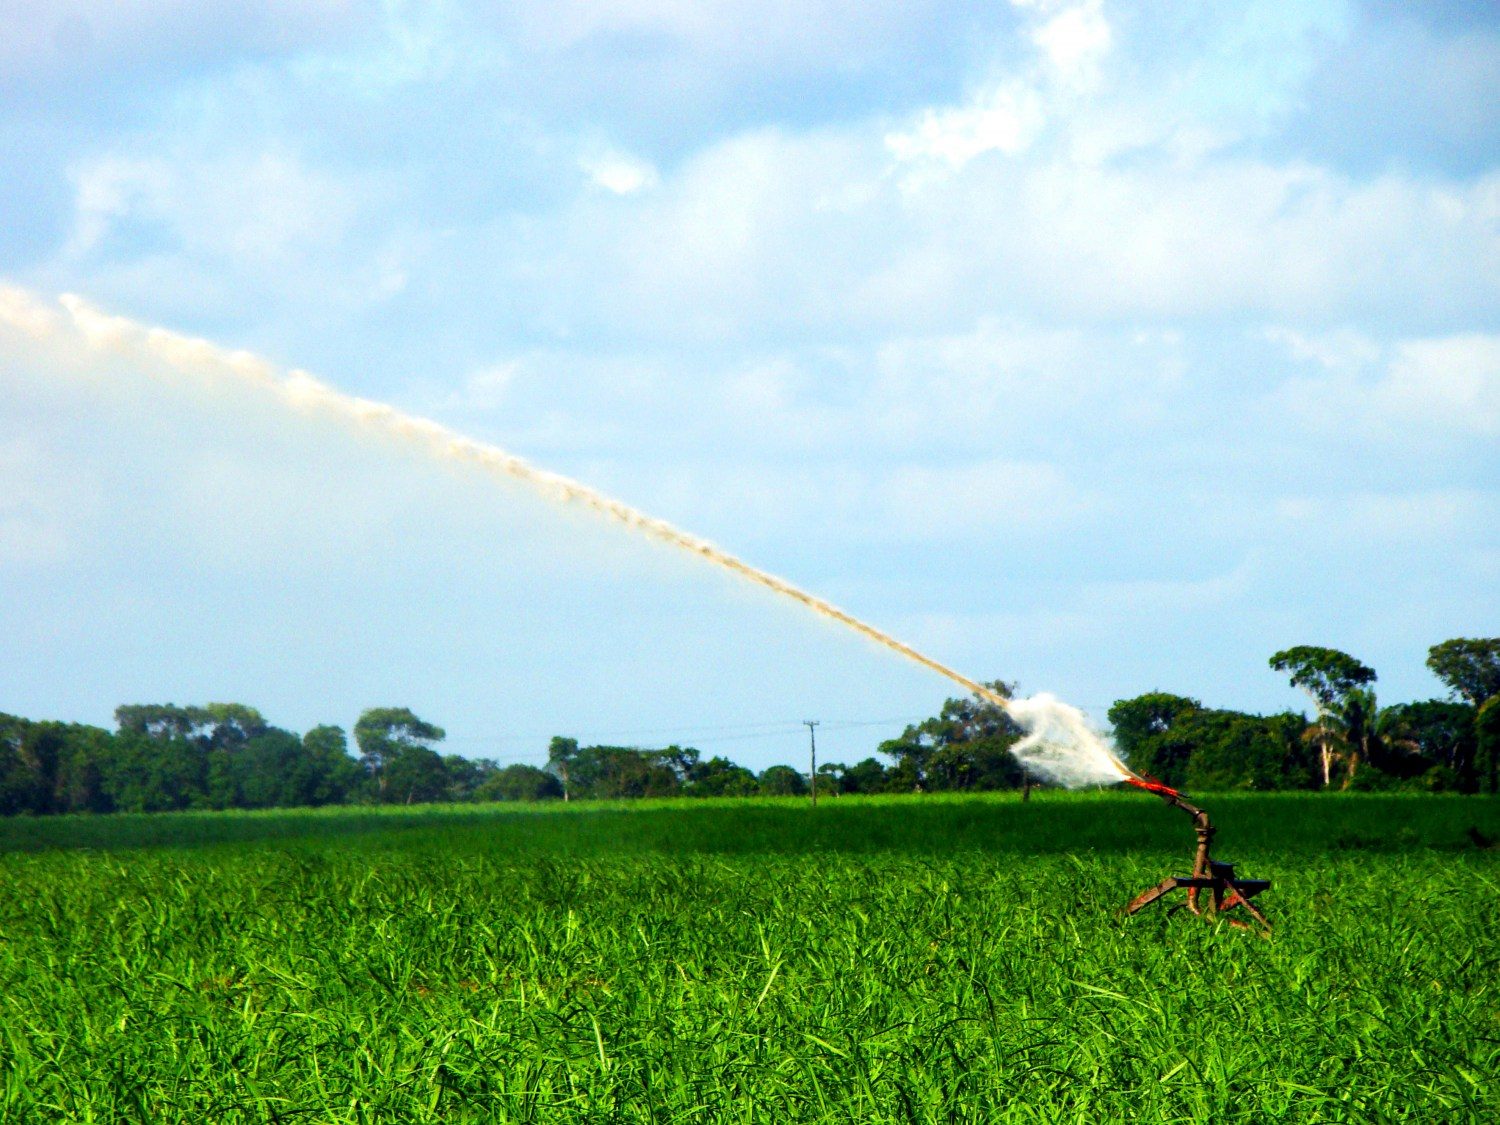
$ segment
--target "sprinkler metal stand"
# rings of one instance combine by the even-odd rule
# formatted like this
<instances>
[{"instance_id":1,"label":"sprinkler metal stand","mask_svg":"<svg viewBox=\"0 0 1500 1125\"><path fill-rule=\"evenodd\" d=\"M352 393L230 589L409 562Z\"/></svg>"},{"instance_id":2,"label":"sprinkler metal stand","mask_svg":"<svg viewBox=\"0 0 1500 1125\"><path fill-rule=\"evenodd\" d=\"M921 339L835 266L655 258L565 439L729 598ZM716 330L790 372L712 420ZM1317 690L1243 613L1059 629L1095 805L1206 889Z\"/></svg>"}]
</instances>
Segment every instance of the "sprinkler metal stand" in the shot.
<instances>
[{"instance_id":1,"label":"sprinkler metal stand","mask_svg":"<svg viewBox=\"0 0 1500 1125\"><path fill-rule=\"evenodd\" d=\"M1127 905L1126 914L1133 914L1177 889L1186 889L1186 908L1194 914L1212 919L1236 907L1242 907L1259 925L1264 933L1270 933L1270 923L1250 899L1271 887L1270 881L1244 879L1236 876L1234 865L1213 860L1210 853L1211 844L1216 831L1205 812L1185 800L1179 792L1157 782L1129 777L1130 783L1162 798L1167 804L1181 809L1192 818L1198 839L1192 876L1173 876L1139 895ZM1230 925L1253 931L1254 926L1238 918L1224 918ZM1209 902L1200 904L1201 891L1210 891Z\"/></svg>"}]
</instances>

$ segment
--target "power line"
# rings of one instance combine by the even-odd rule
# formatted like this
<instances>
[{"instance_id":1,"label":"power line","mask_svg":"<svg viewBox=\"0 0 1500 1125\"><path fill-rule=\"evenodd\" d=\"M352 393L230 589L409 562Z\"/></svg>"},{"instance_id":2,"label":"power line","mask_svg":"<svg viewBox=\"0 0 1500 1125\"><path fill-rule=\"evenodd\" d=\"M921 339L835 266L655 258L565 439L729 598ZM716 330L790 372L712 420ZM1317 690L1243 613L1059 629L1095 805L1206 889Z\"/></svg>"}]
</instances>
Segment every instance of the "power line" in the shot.
<instances>
[{"instance_id":1,"label":"power line","mask_svg":"<svg viewBox=\"0 0 1500 1125\"><path fill-rule=\"evenodd\" d=\"M806 720L777 720L758 723L578 731L568 734L581 741L650 736L683 736L695 741L736 741L791 733ZM446 743L499 742L528 741L549 738L558 733L556 729L544 731L539 729L531 732L508 731L457 736L446 739ZM819 721L830 730L843 730L919 722L931 716L902 715L876 719L851 719Z\"/></svg>"}]
</instances>

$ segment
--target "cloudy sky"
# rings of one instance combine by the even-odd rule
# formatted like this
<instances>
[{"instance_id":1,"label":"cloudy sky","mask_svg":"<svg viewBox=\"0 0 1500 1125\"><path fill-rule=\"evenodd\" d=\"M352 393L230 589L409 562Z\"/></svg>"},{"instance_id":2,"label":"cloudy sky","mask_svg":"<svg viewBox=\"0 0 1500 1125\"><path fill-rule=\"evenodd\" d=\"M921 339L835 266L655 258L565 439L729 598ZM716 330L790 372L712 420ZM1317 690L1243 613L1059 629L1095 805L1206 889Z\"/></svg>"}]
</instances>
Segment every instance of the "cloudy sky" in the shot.
<instances>
[{"instance_id":1,"label":"cloudy sky","mask_svg":"<svg viewBox=\"0 0 1500 1125\"><path fill-rule=\"evenodd\" d=\"M95 346L56 301L71 292L100 310L252 353L512 450L712 539L975 676L1058 693L1100 718L1113 700L1160 688L1251 711L1302 705L1265 661L1293 643L1336 645L1376 666L1385 703L1439 694L1422 661L1437 640L1500 634L1500 26L1491 4L1252 0L1187 6L1087 0L759 0L553 0L545 4L0 0L0 372L0 711L106 723L118 702L242 700L296 730L396 703L444 725L462 753L537 762L551 733L653 746L679 740L759 766L803 754L806 719L818 718L825 756L852 761L954 692L948 683L688 558L396 441L285 408L262 388Z\"/></svg>"}]
</instances>

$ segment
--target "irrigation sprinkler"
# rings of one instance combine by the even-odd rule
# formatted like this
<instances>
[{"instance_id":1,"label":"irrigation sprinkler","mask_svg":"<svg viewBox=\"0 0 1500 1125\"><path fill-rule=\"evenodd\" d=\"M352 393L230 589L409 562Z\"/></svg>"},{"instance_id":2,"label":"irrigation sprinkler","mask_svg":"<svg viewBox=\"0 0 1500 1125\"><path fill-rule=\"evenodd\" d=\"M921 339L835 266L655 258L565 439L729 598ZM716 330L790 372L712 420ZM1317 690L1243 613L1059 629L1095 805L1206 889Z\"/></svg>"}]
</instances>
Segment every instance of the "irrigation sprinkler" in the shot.
<instances>
[{"instance_id":1,"label":"irrigation sprinkler","mask_svg":"<svg viewBox=\"0 0 1500 1125\"><path fill-rule=\"evenodd\" d=\"M1162 798L1168 805L1181 809L1192 818L1197 839L1193 873L1189 876L1172 876L1133 899L1126 907L1126 914L1133 914L1178 889L1186 889L1186 908L1194 914L1212 919L1241 906L1260 925L1262 933L1269 933L1271 926L1265 916L1250 900L1270 887L1270 881L1245 879L1237 876L1233 864L1216 861L1211 857L1211 845L1216 831L1206 812L1190 803L1177 791L1158 782L1132 777L1127 782ZM1239 928L1251 930L1255 927L1239 918L1227 917L1225 921ZM1206 903L1199 901L1202 890L1211 892Z\"/></svg>"}]
</instances>

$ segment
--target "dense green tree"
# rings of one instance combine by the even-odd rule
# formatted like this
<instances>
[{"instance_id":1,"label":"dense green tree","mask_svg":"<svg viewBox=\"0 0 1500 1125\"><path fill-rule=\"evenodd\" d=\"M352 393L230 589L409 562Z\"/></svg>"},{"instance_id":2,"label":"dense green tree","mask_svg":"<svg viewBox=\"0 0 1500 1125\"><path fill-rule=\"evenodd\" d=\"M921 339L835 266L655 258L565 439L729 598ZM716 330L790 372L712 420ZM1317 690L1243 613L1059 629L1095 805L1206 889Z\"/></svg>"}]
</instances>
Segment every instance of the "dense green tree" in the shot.
<instances>
[{"instance_id":1,"label":"dense green tree","mask_svg":"<svg viewBox=\"0 0 1500 1125\"><path fill-rule=\"evenodd\" d=\"M1428 779L1429 787L1454 787L1467 790L1475 789L1475 718L1477 709L1469 704L1443 700L1430 700L1394 705L1380 711L1374 763L1384 774L1399 780L1412 780L1438 768L1441 772Z\"/></svg>"},{"instance_id":2,"label":"dense green tree","mask_svg":"<svg viewBox=\"0 0 1500 1125\"><path fill-rule=\"evenodd\" d=\"M115 737L105 729L81 724L59 724L66 732L58 763L54 788L53 807L55 811L104 813L113 810L113 801L105 781L106 773L113 759Z\"/></svg>"},{"instance_id":3,"label":"dense green tree","mask_svg":"<svg viewBox=\"0 0 1500 1125\"><path fill-rule=\"evenodd\" d=\"M1372 669L1340 650L1315 646L1298 646L1273 654L1268 663L1273 670L1290 673L1290 682L1308 693L1320 711L1334 705L1351 690L1374 682L1378 678Z\"/></svg>"},{"instance_id":4,"label":"dense green tree","mask_svg":"<svg viewBox=\"0 0 1500 1125\"><path fill-rule=\"evenodd\" d=\"M842 763L832 762L819 763L816 773L817 791L820 795L837 796L843 792L842 781L846 768Z\"/></svg>"},{"instance_id":5,"label":"dense green tree","mask_svg":"<svg viewBox=\"0 0 1500 1125\"><path fill-rule=\"evenodd\" d=\"M568 764L569 790L574 796L597 799L611 799L672 796L681 789L682 780L677 771L683 755L679 749L655 750L608 746L581 747Z\"/></svg>"},{"instance_id":6,"label":"dense green tree","mask_svg":"<svg viewBox=\"0 0 1500 1125\"><path fill-rule=\"evenodd\" d=\"M442 760L430 745L446 737L443 729L416 716L409 708L383 707L366 709L355 724L354 733L365 766L375 781L377 800L388 803L415 803L436 800L442 795L446 781Z\"/></svg>"},{"instance_id":7,"label":"dense green tree","mask_svg":"<svg viewBox=\"0 0 1500 1125\"><path fill-rule=\"evenodd\" d=\"M704 761L694 763L689 773L685 792L692 796L711 797L738 796L749 796L759 792L759 783L753 772L722 757L716 756Z\"/></svg>"},{"instance_id":8,"label":"dense green tree","mask_svg":"<svg viewBox=\"0 0 1500 1125\"><path fill-rule=\"evenodd\" d=\"M311 793L314 777L302 739L293 733L269 727L249 738L232 757L227 754L221 755L231 761L237 789L236 806L250 808L297 807L313 804Z\"/></svg>"},{"instance_id":9,"label":"dense green tree","mask_svg":"<svg viewBox=\"0 0 1500 1125\"><path fill-rule=\"evenodd\" d=\"M202 746L194 740L178 735L163 736L132 730L122 730L116 737L105 781L115 809L129 812L156 812L208 807L206 788L207 761Z\"/></svg>"},{"instance_id":10,"label":"dense green tree","mask_svg":"<svg viewBox=\"0 0 1500 1125\"><path fill-rule=\"evenodd\" d=\"M896 765L886 778L889 788L947 790L1017 788L1024 780L1020 765L1008 751L1023 735L1004 708L976 696L963 699L947 699L938 716L907 727L900 737L880 743L879 752L895 759ZM985 685L1008 699L1014 687L998 680Z\"/></svg>"},{"instance_id":11,"label":"dense green tree","mask_svg":"<svg viewBox=\"0 0 1500 1125\"><path fill-rule=\"evenodd\" d=\"M204 762L204 795L203 802L207 807L220 810L245 806L242 786L246 764L237 757L221 750L207 753Z\"/></svg>"},{"instance_id":12,"label":"dense green tree","mask_svg":"<svg viewBox=\"0 0 1500 1125\"><path fill-rule=\"evenodd\" d=\"M46 811L47 796L45 782L32 763L27 760L26 746L31 734L32 722L16 716L0 714L0 815L13 815L25 812Z\"/></svg>"},{"instance_id":13,"label":"dense green tree","mask_svg":"<svg viewBox=\"0 0 1500 1125\"><path fill-rule=\"evenodd\" d=\"M303 743L310 754L325 759L348 758L348 740L345 731L337 725L320 725L312 728L303 735Z\"/></svg>"},{"instance_id":14,"label":"dense green tree","mask_svg":"<svg viewBox=\"0 0 1500 1125\"><path fill-rule=\"evenodd\" d=\"M1493 795L1500 791L1500 694L1490 697L1478 711L1475 723L1476 741L1476 777L1486 793Z\"/></svg>"},{"instance_id":15,"label":"dense green tree","mask_svg":"<svg viewBox=\"0 0 1500 1125\"><path fill-rule=\"evenodd\" d=\"M1377 737L1379 710L1374 691L1368 687L1352 688L1324 719L1325 725L1332 730L1339 745L1343 746L1346 765L1344 786L1348 787L1355 783L1361 764L1378 754Z\"/></svg>"},{"instance_id":16,"label":"dense green tree","mask_svg":"<svg viewBox=\"0 0 1500 1125\"><path fill-rule=\"evenodd\" d=\"M759 776L759 787L762 794L768 796L800 796L808 793L808 782L805 776L790 766L782 765L773 765L762 772Z\"/></svg>"},{"instance_id":17,"label":"dense green tree","mask_svg":"<svg viewBox=\"0 0 1500 1125\"><path fill-rule=\"evenodd\" d=\"M442 777L442 791L440 800L459 803L473 800L478 787L496 768L493 762L473 759L457 754L441 755Z\"/></svg>"},{"instance_id":18,"label":"dense green tree","mask_svg":"<svg viewBox=\"0 0 1500 1125\"><path fill-rule=\"evenodd\" d=\"M358 798L363 784L367 784L369 779L361 764L349 755L347 737L343 729L335 725L319 725L306 732L302 739L310 776L306 791L308 795L308 804L316 806L347 801Z\"/></svg>"},{"instance_id":19,"label":"dense green tree","mask_svg":"<svg viewBox=\"0 0 1500 1125\"><path fill-rule=\"evenodd\" d=\"M1500 693L1500 638L1455 638L1430 647L1426 666L1456 694L1477 708Z\"/></svg>"},{"instance_id":20,"label":"dense green tree","mask_svg":"<svg viewBox=\"0 0 1500 1125\"><path fill-rule=\"evenodd\" d=\"M1227 710L1207 709L1184 714L1174 726L1176 736L1193 745L1184 780L1189 790L1202 791L1239 789L1270 790L1297 784L1307 776L1299 768L1299 745L1306 723L1302 716L1285 714L1265 717Z\"/></svg>"},{"instance_id":21,"label":"dense green tree","mask_svg":"<svg viewBox=\"0 0 1500 1125\"><path fill-rule=\"evenodd\" d=\"M229 751L243 746L252 739L267 732L270 728L258 709L237 703L209 703L201 707L185 709L196 715L198 722L198 736L206 740L209 748Z\"/></svg>"},{"instance_id":22,"label":"dense green tree","mask_svg":"<svg viewBox=\"0 0 1500 1125\"><path fill-rule=\"evenodd\" d=\"M448 776L443 757L427 746L412 745L386 757L380 776L382 800L388 803L426 803L442 800L447 794Z\"/></svg>"},{"instance_id":23,"label":"dense green tree","mask_svg":"<svg viewBox=\"0 0 1500 1125\"><path fill-rule=\"evenodd\" d=\"M1185 715L1203 710L1198 700L1162 692L1151 692L1132 699L1116 701L1106 714L1113 728L1115 743L1123 758L1136 772L1177 788L1187 784L1188 767L1194 746L1180 731L1173 737L1172 730Z\"/></svg>"},{"instance_id":24,"label":"dense green tree","mask_svg":"<svg viewBox=\"0 0 1500 1125\"><path fill-rule=\"evenodd\" d=\"M561 798L563 793L560 779L547 771L531 765L521 764L512 764L496 770L484 778L475 790L475 799L483 801L524 801L531 802Z\"/></svg>"},{"instance_id":25,"label":"dense green tree","mask_svg":"<svg viewBox=\"0 0 1500 1125\"><path fill-rule=\"evenodd\" d=\"M1291 684L1305 691L1314 703L1317 721L1312 737L1318 749L1323 787L1331 785L1333 764L1341 760L1347 763L1345 785L1352 781L1365 748L1365 734L1370 725L1369 713L1373 710L1373 696L1366 702L1353 694L1377 680L1375 671L1341 650L1316 646L1297 646L1272 655L1268 663L1273 670L1289 673Z\"/></svg>"},{"instance_id":26,"label":"dense green tree","mask_svg":"<svg viewBox=\"0 0 1500 1125\"><path fill-rule=\"evenodd\" d=\"M873 757L868 757L852 766L845 768L839 778L840 792L870 794L885 792L888 782L887 770L883 764Z\"/></svg>"},{"instance_id":27,"label":"dense green tree","mask_svg":"<svg viewBox=\"0 0 1500 1125\"><path fill-rule=\"evenodd\" d=\"M1195 699L1154 691L1133 699L1117 701L1108 713L1114 729L1116 743L1133 770L1171 785L1195 790L1270 789L1307 784L1308 775L1301 747L1306 721L1298 715L1257 716L1234 711L1205 708Z\"/></svg>"},{"instance_id":28,"label":"dense green tree","mask_svg":"<svg viewBox=\"0 0 1500 1125\"><path fill-rule=\"evenodd\" d=\"M103 774L112 762L113 738L109 732L95 727L51 721L34 721L0 713L0 814L109 811L112 806Z\"/></svg>"}]
</instances>

